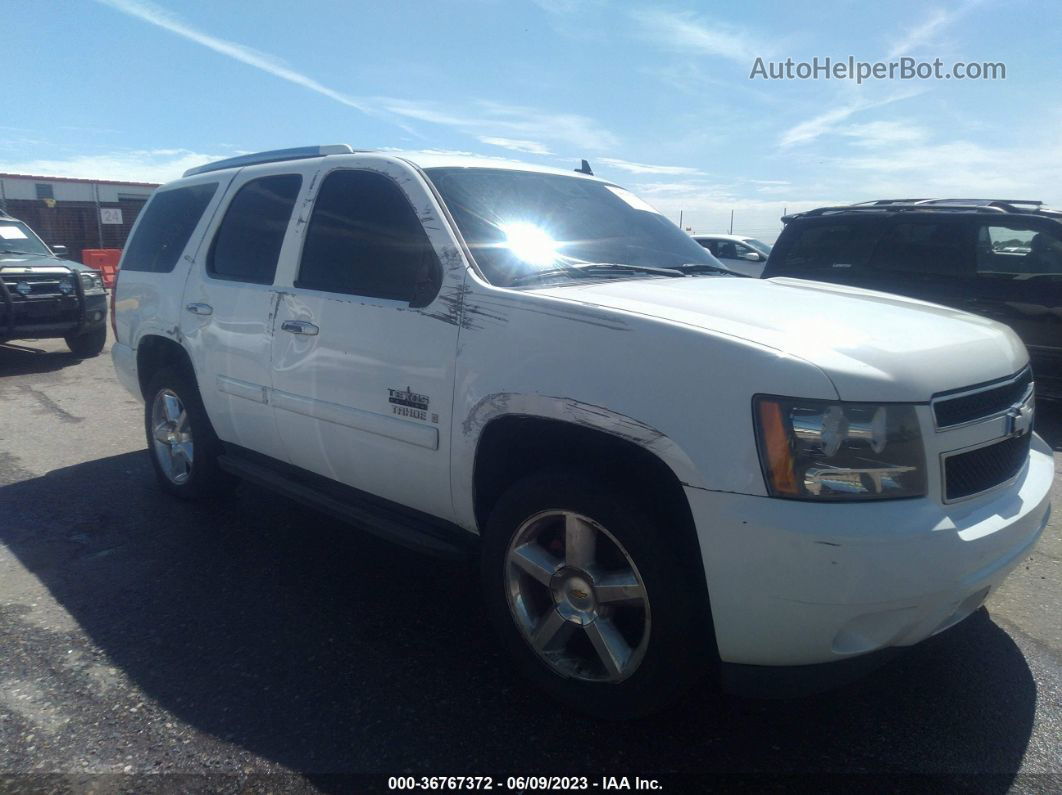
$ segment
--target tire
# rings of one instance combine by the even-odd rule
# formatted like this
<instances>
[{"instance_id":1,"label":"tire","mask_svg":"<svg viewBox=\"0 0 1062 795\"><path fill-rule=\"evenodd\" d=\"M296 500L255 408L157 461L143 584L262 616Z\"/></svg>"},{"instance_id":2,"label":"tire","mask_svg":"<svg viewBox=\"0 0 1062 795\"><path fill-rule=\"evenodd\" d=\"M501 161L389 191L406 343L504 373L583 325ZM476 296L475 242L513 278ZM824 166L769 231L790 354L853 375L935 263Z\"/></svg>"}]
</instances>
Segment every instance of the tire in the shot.
<instances>
[{"instance_id":1,"label":"tire","mask_svg":"<svg viewBox=\"0 0 1062 795\"><path fill-rule=\"evenodd\" d=\"M74 355L79 358L90 358L100 355L106 343L107 335L106 326L102 328L76 336L68 336L64 340Z\"/></svg>"},{"instance_id":2,"label":"tire","mask_svg":"<svg viewBox=\"0 0 1062 795\"><path fill-rule=\"evenodd\" d=\"M482 577L486 611L505 648L528 678L558 701L578 711L600 718L619 719L643 716L669 706L713 667L704 616L707 596L689 561L683 560L673 534L686 529L668 527L631 495L637 490L607 485L579 471L535 474L516 483L501 498L488 520L482 547ZM587 532L595 538L594 544L586 545Z\"/></svg>"},{"instance_id":3,"label":"tire","mask_svg":"<svg viewBox=\"0 0 1062 795\"><path fill-rule=\"evenodd\" d=\"M149 456L160 487L169 494L187 500L196 500L218 496L232 490L238 479L220 469L218 461L223 449L206 414L194 377L186 367L168 367L160 370L152 377L145 392L145 429Z\"/></svg>"}]
</instances>

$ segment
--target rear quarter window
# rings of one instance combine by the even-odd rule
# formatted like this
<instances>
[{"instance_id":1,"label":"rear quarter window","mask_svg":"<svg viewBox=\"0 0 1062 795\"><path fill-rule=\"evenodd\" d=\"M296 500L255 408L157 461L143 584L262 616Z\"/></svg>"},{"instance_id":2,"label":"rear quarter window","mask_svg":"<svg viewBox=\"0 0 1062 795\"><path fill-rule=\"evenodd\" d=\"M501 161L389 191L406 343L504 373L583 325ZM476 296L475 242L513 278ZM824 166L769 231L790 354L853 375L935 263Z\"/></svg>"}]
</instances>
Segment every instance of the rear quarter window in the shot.
<instances>
[{"instance_id":1,"label":"rear quarter window","mask_svg":"<svg viewBox=\"0 0 1062 795\"><path fill-rule=\"evenodd\" d=\"M135 232L125 251L121 265L123 271L162 273L172 272L191 235L216 191L218 183L205 183L191 186L161 191L154 195L138 221Z\"/></svg>"}]
</instances>

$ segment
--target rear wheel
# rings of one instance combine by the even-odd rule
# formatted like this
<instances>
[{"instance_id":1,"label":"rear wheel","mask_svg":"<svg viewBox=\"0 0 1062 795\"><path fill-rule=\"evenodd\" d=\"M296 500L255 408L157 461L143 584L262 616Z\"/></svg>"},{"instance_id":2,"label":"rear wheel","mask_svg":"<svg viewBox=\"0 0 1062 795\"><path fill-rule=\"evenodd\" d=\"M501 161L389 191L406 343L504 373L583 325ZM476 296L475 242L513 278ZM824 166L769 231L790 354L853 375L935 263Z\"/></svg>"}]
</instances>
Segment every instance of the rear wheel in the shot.
<instances>
[{"instance_id":1,"label":"rear wheel","mask_svg":"<svg viewBox=\"0 0 1062 795\"><path fill-rule=\"evenodd\" d=\"M526 675L555 698L576 709L599 717L622 718L647 714L671 704L708 666L709 660L697 651L707 645L693 640L706 629L697 621L699 590L666 527L637 501L577 472L535 475L517 483L501 498L489 521L483 548L483 579L488 612L505 645Z\"/></svg>"},{"instance_id":2,"label":"rear wheel","mask_svg":"<svg viewBox=\"0 0 1062 795\"><path fill-rule=\"evenodd\" d=\"M64 340L74 355L80 358L90 358L99 355L105 346L108 330L104 327L78 336L67 336Z\"/></svg>"},{"instance_id":3,"label":"rear wheel","mask_svg":"<svg viewBox=\"0 0 1062 795\"><path fill-rule=\"evenodd\" d=\"M223 447L212 429L193 379L182 369L163 368L151 380L145 394L145 429L151 460L160 486L172 495L191 500L212 496L231 489L237 479L220 469L218 462Z\"/></svg>"}]
</instances>

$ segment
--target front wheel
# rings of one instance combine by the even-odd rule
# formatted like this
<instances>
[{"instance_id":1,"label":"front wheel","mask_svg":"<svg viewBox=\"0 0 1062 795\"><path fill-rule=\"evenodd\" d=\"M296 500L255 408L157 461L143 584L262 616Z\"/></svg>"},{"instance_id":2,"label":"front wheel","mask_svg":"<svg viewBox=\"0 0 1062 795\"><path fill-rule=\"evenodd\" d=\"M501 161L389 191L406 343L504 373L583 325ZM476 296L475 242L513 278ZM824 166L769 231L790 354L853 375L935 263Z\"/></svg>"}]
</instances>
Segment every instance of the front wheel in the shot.
<instances>
[{"instance_id":1,"label":"front wheel","mask_svg":"<svg viewBox=\"0 0 1062 795\"><path fill-rule=\"evenodd\" d=\"M99 355L105 346L108 330L104 327L79 335L66 337L65 342L75 356L79 358L90 358Z\"/></svg>"},{"instance_id":2,"label":"front wheel","mask_svg":"<svg viewBox=\"0 0 1062 795\"><path fill-rule=\"evenodd\" d=\"M230 489L237 482L234 477L220 469L218 462L222 449L207 416L194 381L182 368L163 368L152 378L145 393L145 428L151 461L159 484L165 491L183 499L193 500L216 495Z\"/></svg>"},{"instance_id":3,"label":"front wheel","mask_svg":"<svg viewBox=\"0 0 1062 795\"><path fill-rule=\"evenodd\" d=\"M576 472L534 475L516 484L502 497L489 520L483 546L483 578L487 611L506 648L526 675L555 698L580 711L600 717L623 718L647 714L671 704L710 664L698 651L708 644L695 642L698 633L710 630L698 622L700 590L673 534L683 529L668 527L626 494Z\"/></svg>"}]
</instances>

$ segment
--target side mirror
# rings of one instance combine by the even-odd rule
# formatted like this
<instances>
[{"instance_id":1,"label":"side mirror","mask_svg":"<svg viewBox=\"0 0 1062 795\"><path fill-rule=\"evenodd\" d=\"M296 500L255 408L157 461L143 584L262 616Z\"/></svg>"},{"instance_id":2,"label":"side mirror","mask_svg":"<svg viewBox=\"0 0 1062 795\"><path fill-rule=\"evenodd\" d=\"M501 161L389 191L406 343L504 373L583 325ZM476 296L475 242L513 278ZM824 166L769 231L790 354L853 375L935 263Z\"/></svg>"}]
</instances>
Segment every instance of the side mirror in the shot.
<instances>
[{"instance_id":1,"label":"side mirror","mask_svg":"<svg viewBox=\"0 0 1062 795\"><path fill-rule=\"evenodd\" d=\"M763 256L756 252L748 252L740 256L743 259L752 262L759 262L763 260Z\"/></svg>"},{"instance_id":2,"label":"side mirror","mask_svg":"<svg viewBox=\"0 0 1062 795\"><path fill-rule=\"evenodd\" d=\"M51 245L50 247L55 256L59 258L66 258L68 255L68 251L66 245L57 244L55 245Z\"/></svg>"}]
</instances>

